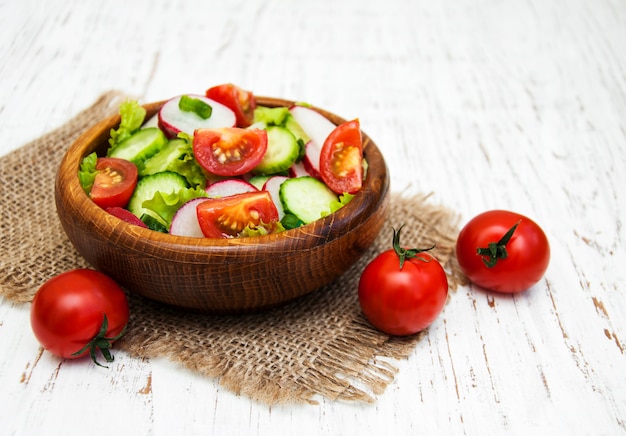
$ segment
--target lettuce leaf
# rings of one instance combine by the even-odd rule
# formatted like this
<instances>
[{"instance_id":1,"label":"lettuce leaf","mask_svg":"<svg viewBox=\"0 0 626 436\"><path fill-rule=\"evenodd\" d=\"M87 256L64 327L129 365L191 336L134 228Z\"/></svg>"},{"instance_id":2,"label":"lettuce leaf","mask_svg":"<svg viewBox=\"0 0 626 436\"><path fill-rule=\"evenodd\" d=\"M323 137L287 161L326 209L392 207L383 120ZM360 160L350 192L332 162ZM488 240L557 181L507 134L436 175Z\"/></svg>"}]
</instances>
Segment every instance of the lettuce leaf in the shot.
<instances>
[{"instance_id":1,"label":"lettuce leaf","mask_svg":"<svg viewBox=\"0 0 626 436\"><path fill-rule=\"evenodd\" d=\"M199 164L194 158L193 151L193 140L191 136L181 132L177 138L170 140L168 144L160 151L146 161L144 166L140 172L140 176L153 174L164 171L171 171L179 174L186 178L190 186L203 188L206 187L206 175Z\"/></svg>"},{"instance_id":2,"label":"lettuce leaf","mask_svg":"<svg viewBox=\"0 0 626 436\"><path fill-rule=\"evenodd\" d=\"M128 100L121 103L119 111L121 117L121 121L118 129L111 129L109 143L111 147L114 147L129 137L141 127L144 121L146 114L146 110L135 100Z\"/></svg>"},{"instance_id":3,"label":"lettuce leaf","mask_svg":"<svg viewBox=\"0 0 626 436\"><path fill-rule=\"evenodd\" d=\"M263 236L272 233L278 233L282 232L286 230L280 221L275 223L271 223L267 224L263 223L257 226L253 226L247 225L240 233L239 231L238 237L246 237Z\"/></svg>"},{"instance_id":4,"label":"lettuce leaf","mask_svg":"<svg viewBox=\"0 0 626 436\"><path fill-rule=\"evenodd\" d=\"M179 192L167 193L157 192L153 198L142 203L142 207L151 210L164 220L168 229L171 224L172 218L180 207L188 201L195 198L203 197L207 197L206 191L201 188L188 188L177 191Z\"/></svg>"},{"instance_id":5,"label":"lettuce leaf","mask_svg":"<svg viewBox=\"0 0 626 436\"><path fill-rule=\"evenodd\" d=\"M283 126L286 120L286 119L290 114L288 107L273 107L257 106L254 111L254 123L264 123L267 125Z\"/></svg>"},{"instance_id":6,"label":"lettuce leaf","mask_svg":"<svg viewBox=\"0 0 626 436\"><path fill-rule=\"evenodd\" d=\"M354 194L344 193L338 197L338 200L331 203L330 206L330 213L334 213L335 212L347 204L354 198Z\"/></svg>"},{"instance_id":7,"label":"lettuce leaf","mask_svg":"<svg viewBox=\"0 0 626 436\"><path fill-rule=\"evenodd\" d=\"M89 194L93 185L97 172L96 168L97 160L97 156L95 152L94 152L83 158L80 167L78 174L79 180L82 187L87 194Z\"/></svg>"}]
</instances>

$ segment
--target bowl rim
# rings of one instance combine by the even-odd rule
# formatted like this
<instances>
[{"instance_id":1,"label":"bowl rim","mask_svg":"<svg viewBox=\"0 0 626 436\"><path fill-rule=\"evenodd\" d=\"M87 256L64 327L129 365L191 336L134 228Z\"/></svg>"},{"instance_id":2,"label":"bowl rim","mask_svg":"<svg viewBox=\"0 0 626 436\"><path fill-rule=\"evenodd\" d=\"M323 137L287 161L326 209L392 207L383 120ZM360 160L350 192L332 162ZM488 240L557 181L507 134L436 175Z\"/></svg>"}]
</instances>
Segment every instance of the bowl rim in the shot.
<instances>
[{"instance_id":1,"label":"bowl rim","mask_svg":"<svg viewBox=\"0 0 626 436\"><path fill-rule=\"evenodd\" d=\"M56 198L71 196L76 203L74 207L87 219L91 216L94 223L102 222L107 224L103 227L98 227L94 230L105 234L106 238L123 245L128 249L140 251L145 255L154 255L160 257L163 250L185 250L186 254L184 262L193 262L193 256L206 254L207 252L228 254L235 250L239 251L246 250L252 254L260 250L265 257L269 252L275 255L289 256L290 252L285 252L285 239L291 239L290 250L309 249L346 234L344 226L333 226L335 222L352 224L353 219L359 220L353 225L348 225L348 229L355 229L387 201L390 182L388 169L382 153L368 135L362 129L363 148L368 164L368 168L363 186L350 202L337 211L306 225L274 234L241 238L196 238L174 235L158 232L128 223L108 213L93 202L84 191L79 183L78 172L82 159L92 152L103 148L110 134L110 129L119 125L121 115L117 114L108 117L91 126L76 139L65 152L57 171L55 194ZM279 98L255 96L256 105L272 107L289 106L303 103ZM347 120L323 109L307 104L306 106L320 113L336 125ZM146 119L155 115L166 100L141 105L147 110ZM75 174L67 183L63 181L62 175L68 172ZM142 244L133 243L138 237L142 240ZM197 263L203 263L203 259L197 259ZM372 201L372 195L378 196ZM368 158L371 154L375 159Z\"/></svg>"}]
</instances>

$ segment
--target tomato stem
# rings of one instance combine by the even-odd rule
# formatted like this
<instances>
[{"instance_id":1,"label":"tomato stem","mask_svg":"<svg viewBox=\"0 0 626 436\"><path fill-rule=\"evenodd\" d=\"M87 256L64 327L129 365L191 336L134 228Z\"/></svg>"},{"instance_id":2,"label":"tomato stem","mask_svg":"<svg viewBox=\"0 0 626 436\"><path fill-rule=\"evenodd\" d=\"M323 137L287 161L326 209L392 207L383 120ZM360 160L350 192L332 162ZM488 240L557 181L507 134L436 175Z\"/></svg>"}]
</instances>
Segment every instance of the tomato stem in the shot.
<instances>
[{"instance_id":1,"label":"tomato stem","mask_svg":"<svg viewBox=\"0 0 626 436\"><path fill-rule=\"evenodd\" d=\"M105 336L108 329L108 319L105 313L103 315L103 321L97 335L88 343L78 351L72 354L73 356L77 356L89 350L89 354L93 362L97 365L108 369L108 367L99 363L97 359L96 352L99 350L107 362L113 362L114 358L110 352L113 342L121 338L126 333L126 325L119 334L112 338L108 338Z\"/></svg>"},{"instance_id":2,"label":"tomato stem","mask_svg":"<svg viewBox=\"0 0 626 436\"><path fill-rule=\"evenodd\" d=\"M435 248L436 244L433 244L430 248L419 249L415 248L409 249L403 248L400 244L400 233L405 224L403 224L397 231L393 228L393 247L395 251L399 258L399 269L402 270L404 264L407 259L416 259L420 260L424 262L429 262L430 258L419 257L419 253L430 251Z\"/></svg>"},{"instance_id":3,"label":"tomato stem","mask_svg":"<svg viewBox=\"0 0 626 436\"><path fill-rule=\"evenodd\" d=\"M509 256L506 247L507 243L509 242L521 220L520 220L504 234L498 242L492 242L488 244L488 247L484 248L478 248L476 253L482 257L482 262L489 268L494 267L500 259L505 259Z\"/></svg>"}]
</instances>

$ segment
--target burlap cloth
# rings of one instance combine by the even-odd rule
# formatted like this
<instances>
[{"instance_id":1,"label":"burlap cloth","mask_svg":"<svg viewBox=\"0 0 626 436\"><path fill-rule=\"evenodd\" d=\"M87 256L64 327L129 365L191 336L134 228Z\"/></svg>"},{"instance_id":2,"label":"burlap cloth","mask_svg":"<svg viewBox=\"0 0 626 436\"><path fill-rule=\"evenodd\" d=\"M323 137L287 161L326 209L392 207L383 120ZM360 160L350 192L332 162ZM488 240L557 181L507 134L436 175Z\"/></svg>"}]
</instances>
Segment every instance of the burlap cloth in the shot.
<instances>
[{"instance_id":1,"label":"burlap cloth","mask_svg":"<svg viewBox=\"0 0 626 436\"><path fill-rule=\"evenodd\" d=\"M126 336L115 344L115 348L141 358L165 357L203 375L217 379L222 386L236 393L266 404L312 402L321 396L331 400L371 402L392 382L397 371L394 361L408 356L425 332L406 338L392 338L372 328L362 316L357 297L358 278L365 265L378 253L389 248L393 227L406 223L402 238L406 246L428 246L437 243L435 254L447 269L452 290L463 280L453 256L458 217L448 209L429 204L428 195L407 197L394 193L391 202L389 218L373 247L338 280L322 289L269 312L242 316L211 316L188 313L129 294L131 316ZM116 113L124 95L112 90L104 94L91 106L57 129L0 158L0 226L4 253L0 260L0 294L11 301L29 303L41 284L54 275L73 268L89 266L67 239L57 218L54 200L54 178L57 167L66 149L86 128L105 117Z\"/></svg>"}]
</instances>

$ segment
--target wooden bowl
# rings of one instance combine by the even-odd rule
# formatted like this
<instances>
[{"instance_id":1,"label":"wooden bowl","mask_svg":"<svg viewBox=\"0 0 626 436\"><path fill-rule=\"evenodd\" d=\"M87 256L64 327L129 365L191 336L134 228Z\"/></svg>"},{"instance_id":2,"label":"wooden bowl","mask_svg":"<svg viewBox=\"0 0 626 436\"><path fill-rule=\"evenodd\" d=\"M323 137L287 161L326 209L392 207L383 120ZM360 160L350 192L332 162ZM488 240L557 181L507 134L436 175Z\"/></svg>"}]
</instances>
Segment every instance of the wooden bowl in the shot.
<instances>
[{"instance_id":1,"label":"wooden bowl","mask_svg":"<svg viewBox=\"0 0 626 436\"><path fill-rule=\"evenodd\" d=\"M56 176L55 197L58 216L67 235L77 250L94 268L107 274L130 291L160 302L191 310L217 314L251 312L275 306L316 290L341 276L373 243L385 220L389 204L389 175L384 158L372 140L363 132L364 155L369 165L363 188L349 203L337 212L307 225L280 233L258 237L230 239L189 238L161 233L129 224L105 212L89 199L81 187L77 174L82 158L95 150L100 156L105 153L110 130L119 124L121 118L117 114L91 127L71 145L63 158ZM293 105L292 101L257 96L257 104L272 107ZM314 108L336 125L346 120L323 110ZM146 104L147 118L155 114L163 102Z\"/></svg>"}]
</instances>

